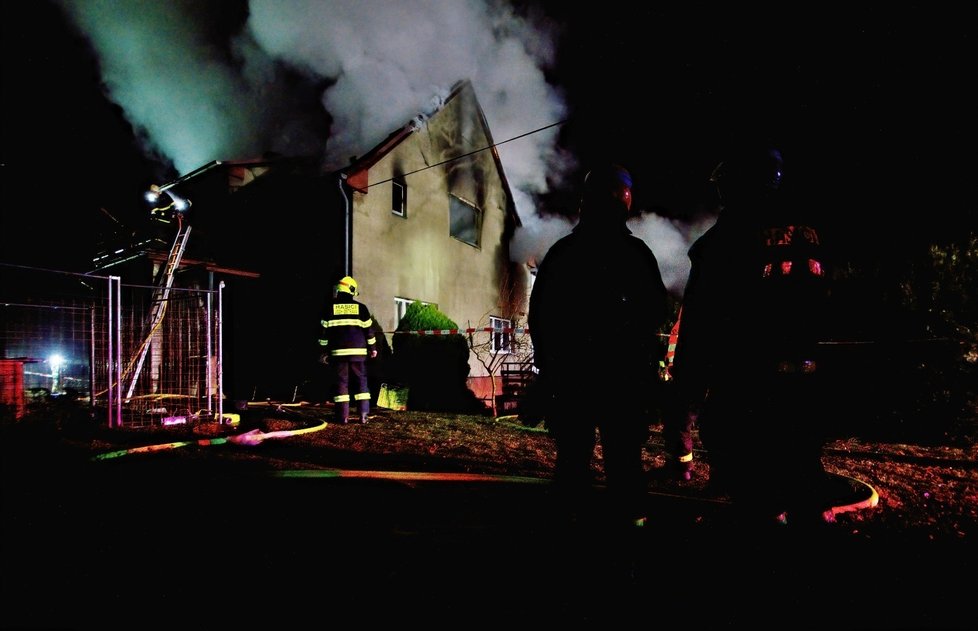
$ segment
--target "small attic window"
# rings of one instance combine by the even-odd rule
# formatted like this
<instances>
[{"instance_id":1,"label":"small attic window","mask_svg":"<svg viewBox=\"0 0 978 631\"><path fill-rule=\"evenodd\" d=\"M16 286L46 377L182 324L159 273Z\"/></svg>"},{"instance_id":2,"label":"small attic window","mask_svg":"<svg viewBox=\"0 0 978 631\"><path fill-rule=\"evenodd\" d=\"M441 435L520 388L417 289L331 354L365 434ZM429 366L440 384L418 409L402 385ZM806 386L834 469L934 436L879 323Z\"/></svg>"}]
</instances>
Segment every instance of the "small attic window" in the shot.
<instances>
[{"instance_id":1,"label":"small attic window","mask_svg":"<svg viewBox=\"0 0 978 631\"><path fill-rule=\"evenodd\" d=\"M407 187L403 176L397 176L392 181L392 192L391 205L393 214L402 217L406 217L407 199Z\"/></svg>"},{"instance_id":2,"label":"small attic window","mask_svg":"<svg viewBox=\"0 0 978 631\"><path fill-rule=\"evenodd\" d=\"M452 237L475 247L479 247L480 241L482 212L478 207L454 195L449 194L450 209L450 233Z\"/></svg>"}]
</instances>

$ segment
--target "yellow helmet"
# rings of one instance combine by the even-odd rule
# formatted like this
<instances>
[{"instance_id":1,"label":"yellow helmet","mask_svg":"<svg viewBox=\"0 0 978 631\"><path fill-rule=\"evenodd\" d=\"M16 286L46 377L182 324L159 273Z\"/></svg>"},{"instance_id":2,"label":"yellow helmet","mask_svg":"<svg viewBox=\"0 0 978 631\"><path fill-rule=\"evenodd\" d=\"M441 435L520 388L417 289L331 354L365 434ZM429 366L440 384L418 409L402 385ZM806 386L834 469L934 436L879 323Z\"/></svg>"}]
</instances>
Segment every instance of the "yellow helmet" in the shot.
<instances>
[{"instance_id":1,"label":"yellow helmet","mask_svg":"<svg viewBox=\"0 0 978 631\"><path fill-rule=\"evenodd\" d=\"M345 276L340 280L336 286L336 293L343 292L348 293L353 296L358 296L358 288L357 281L350 276Z\"/></svg>"}]
</instances>

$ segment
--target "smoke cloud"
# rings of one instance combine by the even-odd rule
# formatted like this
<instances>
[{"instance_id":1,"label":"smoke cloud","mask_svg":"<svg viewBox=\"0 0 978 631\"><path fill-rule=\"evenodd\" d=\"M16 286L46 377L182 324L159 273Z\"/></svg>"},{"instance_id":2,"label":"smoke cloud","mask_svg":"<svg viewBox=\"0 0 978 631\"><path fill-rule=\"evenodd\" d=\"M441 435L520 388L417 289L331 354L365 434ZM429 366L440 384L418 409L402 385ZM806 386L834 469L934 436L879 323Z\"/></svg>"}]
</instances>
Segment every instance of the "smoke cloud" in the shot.
<instances>
[{"instance_id":1,"label":"smoke cloud","mask_svg":"<svg viewBox=\"0 0 978 631\"><path fill-rule=\"evenodd\" d=\"M643 239L650 247L656 256L665 286L677 297L681 297L690 269L690 264L687 253L692 242L704 233L715 222L716 216L705 216L692 223L683 223L651 213L647 213L629 221L628 226L633 234Z\"/></svg>"},{"instance_id":2,"label":"smoke cloud","mask_svg":"<svg viewBox=\"0 0 978 631\"><path fill-rule=\"evenodd\" d=\"M548 192L548 179L559 186L576 163L557 144L558 123L567 118L570 109L559 87L548 83L544 74L554 64L559 26L539 13L520 14L501 0L251 0L242 14L242 24L229 33L214 27L228 14L229 3L186 0L151 2L136 0L60 0L63 10L89 40L98 57L106 96L122 108L148 152L182 175L214 160L252 158L269 151L287 155L321 155L324 168L339 168L416 117L437 111L454 82L470 79L497 143L516 138L497 147L523 223L511 246L517 262L539 261L552 243L573 227L565 218L546 218L534 205L538 195ZM634 231L654 249L671 288L681 292L690 232L656 216L647 216Z\"/></svg>"}]
</instances>

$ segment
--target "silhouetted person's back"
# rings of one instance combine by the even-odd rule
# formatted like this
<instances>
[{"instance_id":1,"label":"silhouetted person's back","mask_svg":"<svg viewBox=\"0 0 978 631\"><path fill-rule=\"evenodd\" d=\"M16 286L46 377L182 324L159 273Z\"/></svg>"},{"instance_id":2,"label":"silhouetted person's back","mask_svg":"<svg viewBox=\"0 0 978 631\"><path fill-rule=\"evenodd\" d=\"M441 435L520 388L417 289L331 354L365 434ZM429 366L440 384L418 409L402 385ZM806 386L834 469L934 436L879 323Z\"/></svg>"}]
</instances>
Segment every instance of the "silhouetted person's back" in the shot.
<instances>
[{"instance_id":1,"label":"silhouetted person's back","mask_svg":"<svg viewBox=\"0 0 978 631\"><path fill-rule=\"evenodd\" d=\"M646 483L641 451L648 435L650 421L642 403L657 379L657 361L661 349L656 334L666 317L666 292L655 257L645 242L631 234L625 225L631 205L631 175L621 167L606 164L589 172L580 204L580 219L572 233L553 244L539 267L531 296L528 318L539 375L551 395L545 414L547 427L554 437L557 449L555 484L571 512L585 509L592 481L591 462L595 446L595 429L599 431L608 490L613 501L611 518L619 524L644 524Z\"/></svg>"},{"instance_id":2,"label":"silhouetted person's back","mask_svg":"<svg viewBox=\"0 0 978 631\"><path fill-rule=\"evenodd\" d=\"M712 174L722 207L717 223L690 247L691 269L683 300L682 322L672 371L678 388L692 405L699 408L698 425L710 466L710 485L730 493L740 507L763 520L787 513L790 521L814 523L821 519L821 490L825 477L821 461L826 422L818 416L818 345L827 319L828 273L816 222L787 198L781 188L783 162L780 151L766 143L736 146Z\"/></svg>"}]
</instances>

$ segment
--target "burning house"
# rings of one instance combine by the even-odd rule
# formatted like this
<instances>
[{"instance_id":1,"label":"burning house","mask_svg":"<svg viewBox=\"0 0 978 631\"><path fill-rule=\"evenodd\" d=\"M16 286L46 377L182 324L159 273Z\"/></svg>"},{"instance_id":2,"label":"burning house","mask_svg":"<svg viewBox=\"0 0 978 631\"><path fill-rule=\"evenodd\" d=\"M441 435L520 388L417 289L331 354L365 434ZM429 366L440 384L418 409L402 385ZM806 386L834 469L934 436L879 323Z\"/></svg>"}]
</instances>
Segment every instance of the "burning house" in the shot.
<instances>
[{"instance_id":1,"label":"burning house","mask_svg":"<svg viewBox=\"0 0 978 631\"><path fill-rule=\"evenodd\" d=\"M527 265L511 262L508 243L521 222L489 128L470 82L458 82L431 114L420 114L340 170L324 172L313 159L267 155L255 160L214 161L154 190L156 198L145 230L121 243L109 243L97 257L94 272L120 275L128 282L158 283L176 249L180 249L180 263L171 271L175 285L208 288L223 286L225 396L237 400L310 398L324 397L316 378L319 313L337 278L350 274L359 281L362 297L388 342L407 306L415 301L434 305L462 327L499 328L516 326L524 319L531 276ZM474 357L470 359L470 388L481 397L488 391L486 369Z\"/></svg>"}]
</instances>

